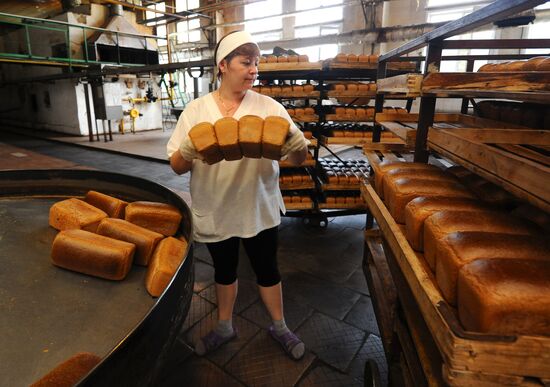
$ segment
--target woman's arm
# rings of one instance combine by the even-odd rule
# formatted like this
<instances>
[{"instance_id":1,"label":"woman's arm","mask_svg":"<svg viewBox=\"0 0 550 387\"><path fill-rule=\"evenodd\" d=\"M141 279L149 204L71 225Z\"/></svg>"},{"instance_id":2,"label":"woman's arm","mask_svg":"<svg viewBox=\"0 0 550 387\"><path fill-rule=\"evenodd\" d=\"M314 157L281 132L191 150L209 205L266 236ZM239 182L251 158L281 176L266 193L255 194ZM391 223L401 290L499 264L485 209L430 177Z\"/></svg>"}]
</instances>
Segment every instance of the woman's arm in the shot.
<instances>
[{"instance_id":1,"label":"woman's arm","mask_svg":"<svg viewBox=\"0 0 550 387\"><path fill-rule=\"evenodd\" d=\"M295 166L298 166L302 164L306 159L307 153L308 151L307 146L301 149L289 153L288 156L288 161Z\"/></svg>"},{"instance_id":2,"label":"woman's arm","mask_svg":"<svg viewBox=\"0 0 550 387\"><path fill-rule=\"evenodd\" d=\"M179 151L175 151L170 158L170 165L174 172L179 175L186 173L191 170L192 165L192 161L187 161L189 160L184 159Z\"/></svg>"}]
</instances>

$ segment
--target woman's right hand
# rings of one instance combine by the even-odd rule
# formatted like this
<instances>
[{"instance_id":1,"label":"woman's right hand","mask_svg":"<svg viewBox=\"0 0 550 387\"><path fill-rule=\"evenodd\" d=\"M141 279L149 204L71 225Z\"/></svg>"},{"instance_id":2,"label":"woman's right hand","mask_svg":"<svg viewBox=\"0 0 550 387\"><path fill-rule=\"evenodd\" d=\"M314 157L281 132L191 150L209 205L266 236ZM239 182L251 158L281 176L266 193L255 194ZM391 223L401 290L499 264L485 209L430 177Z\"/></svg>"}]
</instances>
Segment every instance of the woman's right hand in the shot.
<instances>
[{"instance_id":1,"label":"woman's right hand","mask_svg":"<svg viewBox=\"0 0 550 387\"><path fill-rule=\"evenodd\" d=\"M195 159L203 160L203 157L198 153L193 144L189 136L187 136L182 142L179 148L179 151L182 157L186 160L190 162L194 160Z\"/></svg>"}]
</instances>

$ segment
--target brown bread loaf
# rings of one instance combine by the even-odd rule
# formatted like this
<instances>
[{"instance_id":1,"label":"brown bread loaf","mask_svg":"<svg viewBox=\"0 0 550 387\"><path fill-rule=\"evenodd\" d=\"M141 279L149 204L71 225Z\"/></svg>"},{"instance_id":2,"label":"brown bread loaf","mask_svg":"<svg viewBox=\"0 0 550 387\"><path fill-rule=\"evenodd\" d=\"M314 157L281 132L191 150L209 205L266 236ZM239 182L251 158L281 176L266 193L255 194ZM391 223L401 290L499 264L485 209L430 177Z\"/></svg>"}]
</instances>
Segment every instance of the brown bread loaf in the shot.
<instances>
[{"instance_id":1,"label":"brown bread loaf","mask_svg":"<svg viewBox=\"0 0 550 387\"><path fill-rule=\"evenodd\" d=\"M522 204L511 211L511 215L521 218L526 219L538 225L542 229L550 233L550 214L545 212L540 209L529 204Z\"/></svg>"},{"instance_id":2,"label":"brown bread loaf","mask_svg":"<svg viewBox=\"0 0 550 387\"><path fill-rule=\"evenodd\" d=\"M522 71L536 71L538 64L550 57L544 56L540 56L538 57L534 57L524 62L523 66L522 67Z\"/></svg>"},{"instance_id":3,"label":"brown bread loaf","mask_svg":"<svg viewBox=\"0 0 550 387\"><path fill-rule=\"evenodd\" d=\"M369 60L369 55L361 54L357 57L358 62L360 62L367 63Z\"/></svg>"},{"instance_id":4,"label":"brown bread loaf","mask_svg":"<svg viewBox=\"0 0 550 387\"><path fill-rule=\"evenodd\" d=\"M445 236L436 242L436 280L442 294L449 304L456 305L456 285L460 269L467 264L478 259L489 259L498 258L546 260L550 262L550 243L539 236L525 235L518 235L488 232L455 232Z\"/></svg>"},{"instance_id":5,"label":"brown bread loaf","mask_svg":"<svg viewBox=\"0 0 550 387\"><path fill-rule=\"evenodd\" d=\"M315 113L315 112L314 108L309 107L305 107L304 110L304 114L307 115L314 115Z\"/></svg>"},{"instance_id":6,"label":"brown bread loaf","mask_svg":"<svg viewBox=\"0 0 550 387\"><path fill-rule=\"evenodd\" d=\"M56 203L51 206L49 213L49 225L58 230L79 229L95 232L101 220L109 216L105 212L79 199L71 198Z\"/></svg>"},{"instance_id":7,"label":"brown bread loaf","mask_svg":"<svg viewBox=\"0 0 550 387\"><path fill-rule=\"evenodd\" d=\"M538 260L490 259L486 260L477 260L466 265L461 269L458 280L458 312L460 321L466 330L470 331L506 335L518 334L523 335L550 335L550 272L550 262Z\"/></svg>"},{"instance_id":8,"label":"brown bread loaf","mask_svg":"<svg viewBox=\"0 0 550 387\"><path fill-rule=\"evenodd\" d=\"M288 58L288 62L295 63L299 62L298 61L298 55L289 55Z\"/></svg>"},{"instance_id":9,"label":"brown bread loaf","mask_svg":"<svg viewBox=\"0 0 550 387\"><path fill-rule=\"evenodd\" d=\"M29 386L32 387L71 387L75 385L97 365L101 362L101 358L98 356L90 353L82 352L75 355L61 363L34 383Z\"/></svg>"},{"instance_id":10,"label":"brown bread loaf","mask_svg":"<svg viewBox=\"0 0 550 387\"><path fill-rule=\"evenodd\" d=\"M427 180L435 180L448 181L456 184L459 181L454 176L440 169L431 169L433 168L426 169L423 164L418 163L418 168L411 167L407 168L396 168L386 172L382 178L382 183L381 188L378 192L381 199L384 199L384 195L391 182L401 178L421 178Z\"/></svg>"},{"instance_id":11,"label":"brown bread loaf","mask_svg":"<svg viewBox=\"0 0 550 387\"><path fill-rule=\"evenodd\" d=\"M335 62L347 62L348 58L347 54L343 53L338 53L334 59Z\"/></svg>"},{"instance_id":12,"label":"brown bread loaf","mask_svg":"<svg viewBox=\"0 0 550 387\"><path fill-rule=\"evenodd\" d=\"M385 192L385 203L390 213L396 222L401 224L405 224L405 206L412 200L421 196L439 196L469 198L473 198L473 196L468 190L458 183L446 180L431 180L420 178L401 178L393 181L389 181Z\"/></svg>"},{"instance_id":13,"label":"brown bread loaf","mask_svg":"<svg viewBox=\"0 0 550 387\"><path fill-rule=\"evenodd\" d=\"M266 59L267 61L267 63L277 63L278 61L278 60L277 56L273 55L268 55Z\"/></svg>"},{"instance_id":14,"label":"brown bread loaf","mask_svg":"<svg viewBox=\"0 0 550 387\"><path fill-rule=\"evenodd\" d=\"M384 174L389 171L398 168L411 168L417 170L422 169L420 168L439 170L437 167L430 164L418 163L402 162L386 161L382 161L378 166L375 171L375 177L374 179L375 183L374 188L379 195L383 188L383 184L382 183ZM367 115L369 115L369 112L367 108Z\"/></svg>"},{"instance_id":15,"label":"brown bread loaf","mask_svg":"<svg viewBox=\"0 0 550 387\"><path fill-rule=\"evenodd\" d=\"M306 93L310 93L314 91L314 86L312 84L306 83L308 84L303 85L303 91Z\"/></svg>"},{"instance_id":16,"label":"brown bread loaf","mask_svg":"<svg viewBox=\"0 0 550 387\"><path fill-rule=\"evenodd\" d=\"M358 90L358 85L354 83L348 83L346 86L346 90L349 92L357 92Z\"/></svg>"},{"instance_id":17,"label":"brown bread loaf","mask_svg":"<svg viewBox=\"0 0 550 387\"><path fill-rule=\"evenodd\" d=\"M308 62L309 62L309 58L308 55L298 55L298 62L303 62L301 63Z\"/></svg>"},{"instance_id":18,"label":"brown bread loaf","mask_svg":"<svg viewBox=\"0 0 550 387\"><path fill-rule=\"evenodd\" d=\"M548 57L548 58L544 60L537 64L536 69L536 71L550 71L550 57Z\"/></svg>"},{"instance_id":19,"label":"brown bread loaf","mask_svg":"<svg viewBox=\"0 0 550 387\"><path fill-rule=\"evenodd\" d=\"M288 61L288 56L284 55L282 55L277 57L277 63L287 63Z\"/></svg>"},{"instance_id":20,"label":"brown bread loaf","mask_svg":"<svg viewBox=\"0 0 550 387\"><path fill-rule=\"evenodd\" d=\"M106 213L109 217L118 218L124 218L124 210L128 203L126 201L92 190L87 193L85 197L85 201L95 207L100 209Z\"/></svg>"},{"instance_id":21,"label":"brown bread loaf","mask_svg":"<svg viewBox=\"0 0 550 387\"><path fill-rule=\"evenodd\" d=\"M412 248L417 251L423 251L424 229L424 222L428 217L437 212L445 210L450 211L456 210L461 211L480 211L487 208L476 199L451 197L429 196L422 196L412 200L405 206L405 234L408 241Z\"/></svg>"},{"instance_id":22,"label":"brown bread loaf","mask_svg":"<svg viewBox=\"0 0 550 387\"><path fill-rule=\"evenodd\" d=\"M134 244L136 247L133 262L138 265L147 266L154 251L157 245L164 237L162 234L152 231L121 219L106 218L102 220L97 230L97 234Z\"/></svg>"},{"instance_id":23,"label":"brown bread loaf","mask_svg":"<svg viewBox=\"0 0 550 387\"><path fill-rule=\"evenodd\" d=\"M262 137L262 154L264 158L275 160L279 160L281 157L281 150L286 140L290 127L290 123L285 118L278 116L269 116L265 118Z\"/></svg>"},{"instance_id":24,"label":"brown bread loaf","mask_svg":"<svg viewBox=\"0 0 550 387\"><path fill-rule=\"evenodd\" d=\"M126 209L125 220L145 228L156 232L166 236L173 236L178 231L182 216L180 212L176 207L163 203L143 201L137 201L129 204Z\"/></svg>"},{"instance_id":25,"label":"brown bread loaf","mask_svg":"<svg viewBox=\"0 0 550 387\"><path fill-rule=\"evenodd\" d=\"M160 242L154 253L146 274L145 283L147 291L154 297L159 297L166 288L180 265L184 259L188 244L186 241L171 237L167 237Z\"/></svg>"},{"instance_id":26,"label":"brown bread loaf","mask_svg":"<svg viewBox=\"0 0 550 387\"><path fill-rule=\"evenodd\" d=\"M371 63L378 63L378 59L379 55L373 54L375 55L369 55L368 62Z\"/></svg>"},{"instance_id":27,"label":"brown bread loaf","mask_svg":"<svg viewBox=\"0 0 550 387\"><path fill-rule=\"evenodd\" d=\"M235 119L231 117L223 117L215 122L214 127L220 150L225 160L229 161L242 159L242 154L239 142L239 122Z\"/></svg>"},{"instance_id":28,"label":"brown bread loaf","mask_svg":"<svg viewBox=\"0 0 550 387\"><path fill-rule=\"evenodd\" d=\"M211 165L223 160L223 155L220 150L213 125L207 122L202 122L190 128L189 135L190 139L198 153L203 157L205 162Z\"/></svg>"},{"instance_id":29,"label":"brown bread loaf","mask_svg":"<svg viewBox=\"0 0 550 387\"><path fill-rule=\"evenodd\" d=\"M87 231L75 229L60 231L53 242L51 253L52 264L70 270L110 280L121 280L125 278L130 269L135 251L135 245L130 243L110 238Z\"/></svg>"},{"instance_id":30,"label":"brown bread loaf","mask_svg":"<svg viewBox=\"0 0 550 387\"><path fill-rule=\"evenodd\" d=\"M480 211L476 212L468 211L440 211L430 216L425 220L424 227L424 256L431 269L435 271L437 266L436 255L436 251L437 241L443 238L449 233L461 231L472 231L489 232L524 235L537 235L541 232L538 227L530 222L517 218L515 218L504 212L490 211Z\"/></svg>"},{"instance_id":31,"label":"brown bread loaf","mask_svg":"<svg viewBox=\"0 0 550 387\"><path fill-rule=\"evenodd\" d=\"M463 184L478 197L485 202L493 206L510 209L516 205L517 199L512 195L500 187L475 174L467 174L459 178L460 182Z\"/></svg>"},{"instance_id":32,"label":"brown bread loaf","mask_svg":"<svg viewBox=\"0 0 550 387\"><path fill-rule=\"evenodd\" d=\"M244 157L257 158L261 158L262 154L262 148L261 144L262 140L262 134L264 122L262 118L254 115L244 115L239 120L239 141L241 148Z\"/></svg>"},{"instance_id":33,"label":"brown bread loaf","mask_svg":"<svg viewBox=\"0 0 550 387\"><path fill-rule=\"evenodd\" d=\"M350 53L347 57L347 61L351 63L359 61L358 60L358 58L356 54Z\"/></svg>"}]
</instances>

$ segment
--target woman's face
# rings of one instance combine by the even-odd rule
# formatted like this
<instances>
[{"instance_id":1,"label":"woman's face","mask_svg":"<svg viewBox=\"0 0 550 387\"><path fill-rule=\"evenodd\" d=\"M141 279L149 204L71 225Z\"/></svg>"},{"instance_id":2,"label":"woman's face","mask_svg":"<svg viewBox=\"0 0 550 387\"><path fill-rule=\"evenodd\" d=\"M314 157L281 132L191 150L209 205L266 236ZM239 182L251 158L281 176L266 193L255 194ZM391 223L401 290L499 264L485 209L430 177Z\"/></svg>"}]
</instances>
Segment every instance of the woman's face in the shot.
<instances>
[{"instance_id":1,"label":"woman's face","mask_svg":"<svg viewBox=\"0 0 550 387\"><path fill-rule=\"evenodd\" d=\"M257 77L258 73L259 56L252 57L241 55L237 55L230 60L229 63L224 59L220 64L220 69L222 72L222 82L226 83L234 91L245 91L252 88L253 84Z\"/></svg>"}]
</instances>

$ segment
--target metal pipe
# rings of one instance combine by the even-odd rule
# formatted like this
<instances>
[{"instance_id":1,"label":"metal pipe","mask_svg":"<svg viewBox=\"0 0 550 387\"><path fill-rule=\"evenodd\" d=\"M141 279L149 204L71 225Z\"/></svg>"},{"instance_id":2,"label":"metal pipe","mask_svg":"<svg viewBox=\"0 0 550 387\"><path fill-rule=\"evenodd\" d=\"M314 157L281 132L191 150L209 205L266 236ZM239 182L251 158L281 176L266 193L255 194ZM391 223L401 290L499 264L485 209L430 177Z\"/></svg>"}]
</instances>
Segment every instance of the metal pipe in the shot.
<instances>
[{"instance_id":1,"label":"metal pipe","mask_svg":"<svg viewBox=\"0 0 550 387\"><path fill-rule=\"evenodd\" d=\"M100 4L105 3L114 4L124 6L135 10L139 10L157 13L162 14L179 19L184 20L188 17L172 13L158 10L151 8L140 6L130 3L124 1L114 0L96 0L95 2ZM203 15L202 16L210 18L210 17Z\"/></svg>"}]
</instances>

